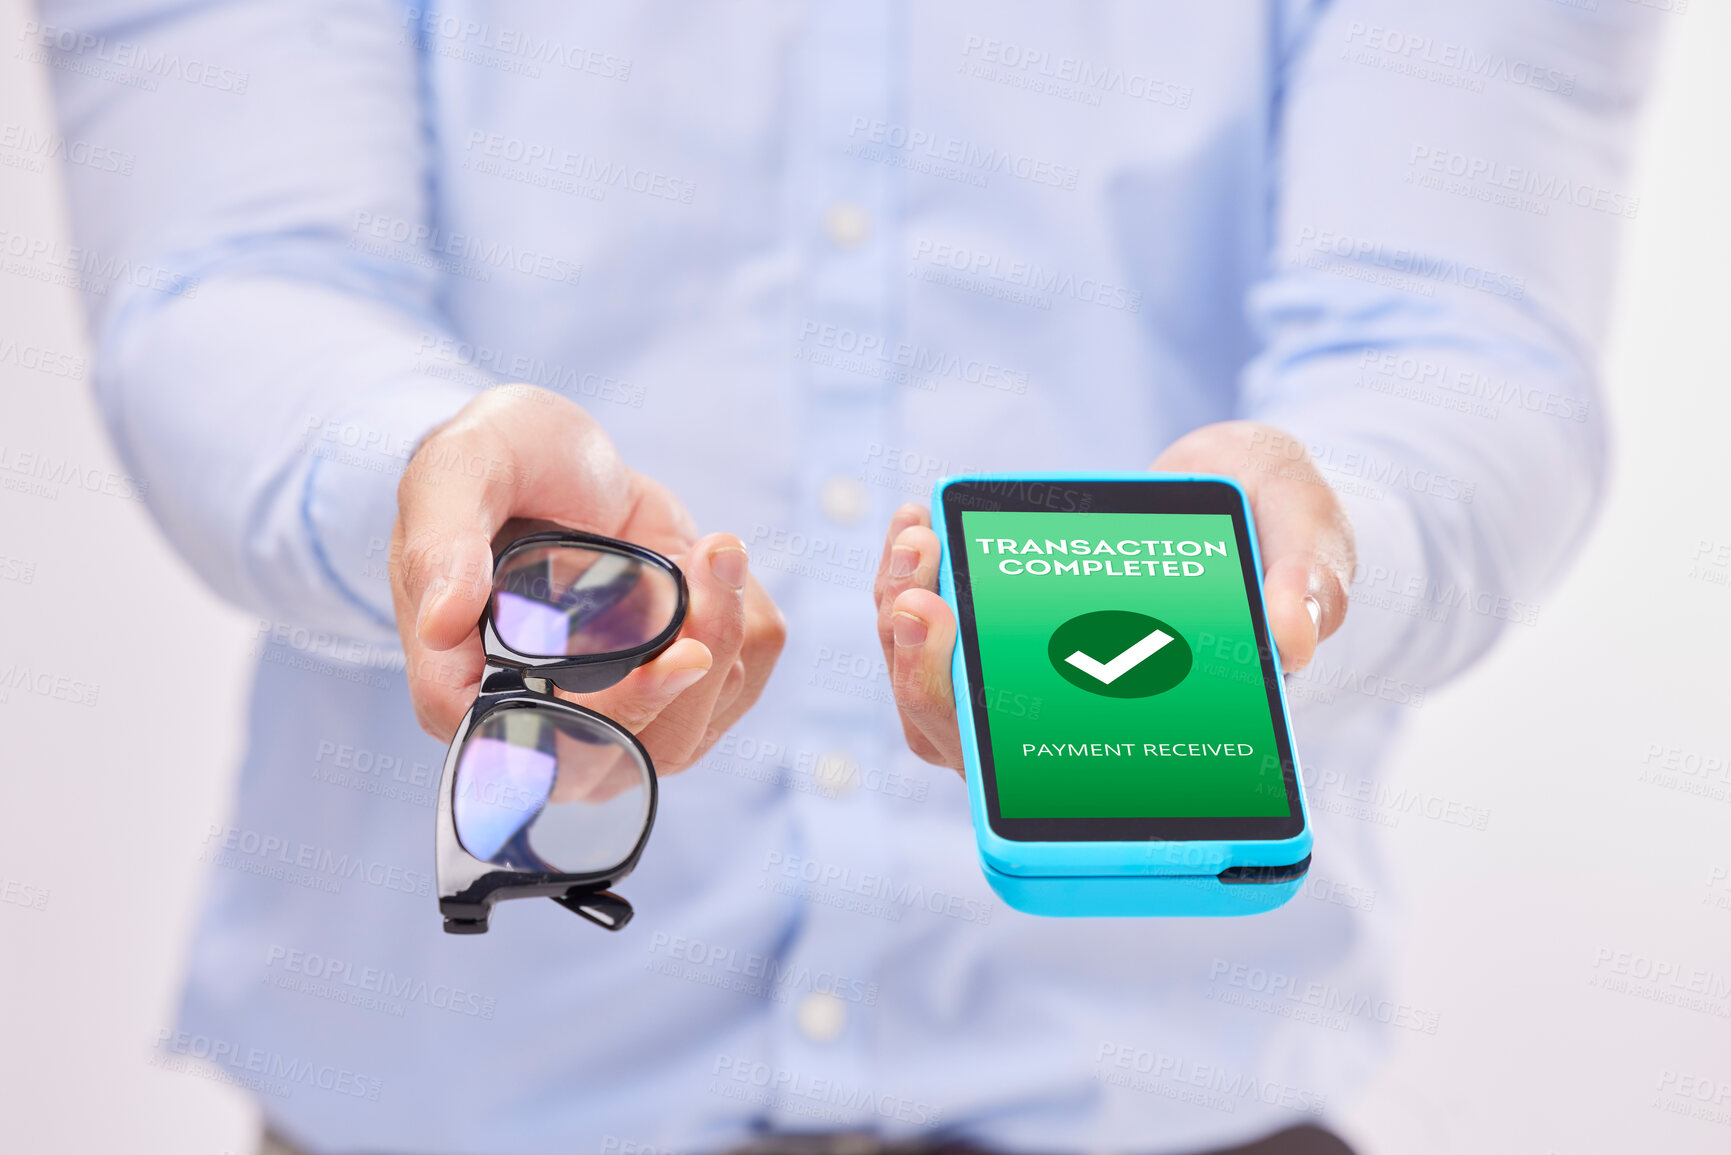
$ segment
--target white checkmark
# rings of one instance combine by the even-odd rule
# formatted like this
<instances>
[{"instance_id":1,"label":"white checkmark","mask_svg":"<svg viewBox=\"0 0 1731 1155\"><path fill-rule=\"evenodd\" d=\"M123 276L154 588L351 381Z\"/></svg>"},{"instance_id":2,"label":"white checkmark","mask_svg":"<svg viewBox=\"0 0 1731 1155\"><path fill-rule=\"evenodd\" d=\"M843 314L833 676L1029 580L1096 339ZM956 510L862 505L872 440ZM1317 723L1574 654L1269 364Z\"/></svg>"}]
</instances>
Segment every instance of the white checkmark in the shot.
<instances>
[{"instance_id":1,"label":"white checkmark","mask_svg":"<svg viewBox=\"0 0 1731 1155\"><path fill-rule=\"evenodd\" d=\"M1101 663L1078 650L1064 659L1070 664L1108 685L1161 649L1174 639L1158 628L1106 663Z\"/></svg>"}]
</instances>

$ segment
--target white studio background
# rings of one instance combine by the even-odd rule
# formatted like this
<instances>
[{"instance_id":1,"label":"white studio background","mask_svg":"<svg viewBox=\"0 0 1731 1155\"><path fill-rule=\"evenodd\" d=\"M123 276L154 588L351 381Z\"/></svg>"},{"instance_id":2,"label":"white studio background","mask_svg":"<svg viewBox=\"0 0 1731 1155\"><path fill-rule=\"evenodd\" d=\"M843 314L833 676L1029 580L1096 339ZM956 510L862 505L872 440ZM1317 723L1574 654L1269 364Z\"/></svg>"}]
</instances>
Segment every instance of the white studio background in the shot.
<instances>
[{"instance_id":1,"label":"white studio background","mask_svg":"<svg viewBox=\"0 0 1731 1155\"><path fill-rule=\"evenodd\" d=\"M1670 18L1665 68L1650 114L1607 380L1618 449L1609 506L1567 582L1545 599L1535 625L1515 627L1486 663L1415 710L1385 797L1367 803L1387 830L1390 882L1374 899L1402 942L1397 998L1436 1017L1434 1034L1401 1031L1386 1074L1341 1120L1367 1152L1701 1153L1731 1150L1731 778L1731 583L1731 396L1725 366L1731 249L1726 119L1731 102L1731 4L1700 0ZM203 837L225 812L254 648L254 620L215 601L165 545L136 499L31 479L20 455L40 454L125 484L88 396L89 352L73 290L0 260L0 669L59 678L60 696L0 686L0 1124L12 1152L159 1155L249 1154L256 1127L248 1100L220 1083L152 1067L152 1042L171 1018L201 884ZM0 233L66 244L56 162L34 169L22 153L0 157ZM0 0L0 132L51 133L45 77L18 53L26 3ZM1440 818L1451 804L1489 811L1482 831Z\"/></svg>"}]
</instances>

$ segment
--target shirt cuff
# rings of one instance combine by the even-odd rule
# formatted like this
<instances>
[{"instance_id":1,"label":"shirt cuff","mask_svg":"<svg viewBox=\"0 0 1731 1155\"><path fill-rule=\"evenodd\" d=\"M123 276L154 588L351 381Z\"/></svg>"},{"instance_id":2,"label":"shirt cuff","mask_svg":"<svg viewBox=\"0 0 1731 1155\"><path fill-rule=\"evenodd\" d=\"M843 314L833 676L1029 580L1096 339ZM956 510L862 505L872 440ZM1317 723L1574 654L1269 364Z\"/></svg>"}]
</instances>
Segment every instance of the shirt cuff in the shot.
<instances>
[{"instance_id":1,"label":"shirt cuff","mask_svg":"<svg viewBox=\"0 0 1731 1155\"><path fill-rule=\"evenodd\" d=\"M423 438L432 430L449 419L493 381L478 375L464 383L411 378L337 417L309 417L302 438L304 451L311 457L300 512L311 551L325 579L350 609L349 624L357 638L397 638L389 576L390 541L397 512L397 486L408 462Z\"/></svg>"}]
</instances>

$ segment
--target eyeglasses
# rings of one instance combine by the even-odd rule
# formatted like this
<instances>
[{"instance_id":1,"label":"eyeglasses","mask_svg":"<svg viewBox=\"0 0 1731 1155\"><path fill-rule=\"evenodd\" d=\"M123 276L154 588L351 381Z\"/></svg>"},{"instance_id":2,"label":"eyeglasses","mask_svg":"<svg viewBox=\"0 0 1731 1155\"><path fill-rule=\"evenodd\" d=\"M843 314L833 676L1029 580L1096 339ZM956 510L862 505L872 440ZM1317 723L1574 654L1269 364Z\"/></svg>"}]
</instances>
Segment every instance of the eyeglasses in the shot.
<instances>
[{"instance_id":1,"label":"eyeglasses","mask_svg":"<svg viewBox=\"0 0 1731 1155\"><path fill-rule=\"evenodd\" d=\"M501 899L546 896L605 929L620 930L633 916L630 904L610 889L634 869L652 827L657 801L656 777L650 756L632 733L600 713L553 697L551 686L579 694L604 690L665 650L676 639L687 610L688 590L678 566L655 552L624 542L564 529L551 523L513 520L495 537L492 592L480 622L486 661L478 697L459 727L442 770L437 818L436 870L440 908L447 933L485 933L493 904Z\"/></svg>"}]
</instances>

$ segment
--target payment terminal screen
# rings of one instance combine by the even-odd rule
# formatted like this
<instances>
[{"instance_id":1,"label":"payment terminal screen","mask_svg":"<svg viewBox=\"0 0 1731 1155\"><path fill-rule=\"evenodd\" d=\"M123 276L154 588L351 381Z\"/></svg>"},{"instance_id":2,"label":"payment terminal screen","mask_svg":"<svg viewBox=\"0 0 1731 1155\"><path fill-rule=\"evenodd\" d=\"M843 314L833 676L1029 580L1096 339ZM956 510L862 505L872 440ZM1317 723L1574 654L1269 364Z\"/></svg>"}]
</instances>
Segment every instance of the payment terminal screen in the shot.
<instances>
[{"instance_id":1,"label":"payment terminal screen","mask_svg":"<svg viewBox=\"0 0 1731 1155\"><path fill-rule=\"evenodd\" d=\"M1267 681L1273 672L1258 644L1247 586L1255 570L1241 554L1233 517L1227 513L962 512L969 589L983 685L975 688L974 710L985 717L999 812L1004 819L1286 817L1290 810Z\"/></svg>"}]
</instances>

